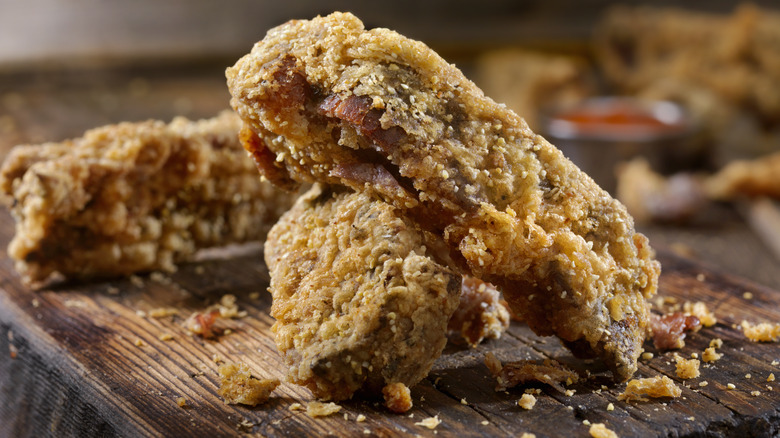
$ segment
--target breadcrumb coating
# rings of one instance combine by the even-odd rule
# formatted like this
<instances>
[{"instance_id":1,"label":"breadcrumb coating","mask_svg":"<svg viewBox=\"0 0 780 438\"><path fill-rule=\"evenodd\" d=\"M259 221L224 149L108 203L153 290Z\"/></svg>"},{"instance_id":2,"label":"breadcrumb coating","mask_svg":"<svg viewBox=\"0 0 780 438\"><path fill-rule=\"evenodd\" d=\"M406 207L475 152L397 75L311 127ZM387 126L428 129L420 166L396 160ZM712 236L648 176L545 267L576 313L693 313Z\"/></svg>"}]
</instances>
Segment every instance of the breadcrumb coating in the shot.
<instances>
[{"instance_id":1,"label":"breadcrumb coating","mask_svg":"<svg viewBox=\"0 0 780 438\"><path fill-rule=\"evenodd\" d=\"M240 121L234 113L227 111L215 118L193 122L180 117L167 124L155 121L110 125L87 131L83 137L60 143L18 146L7 157L0 172L0 188L16 222L16 233L7 251L16 262L16 268L27 283L40 283L56 272L67 278L125 275L140 271L175 270L175 263L188 259L201 248L263 239L273 223L293 202L292 196L259 179L238 140Z\"/></svg>"},{"instance_id":2,"label":"breadcrumb coating","mask_svg":"<svg viewBox=\"0 0 780 438\"><path fill-rule=\"evenodd\" d=\"M634 232L633 221L624 208L510 110L488 98L459 71L426 46L386 29L365 30L360 20L350 14L336 13L308 21L297 19L273 29L226 73L234 107L246 124L241 137L266 178L287 186L293 181L344 185L390 203L447 244L458 262L454 267L499 286L513 311L520 314L538 334L559 336L578 356L600 355L619 381L633 375L647 326L648 311L645 299L655 294L660 267L645 236Z\"/></svg>"},{"instance_id":3,"label":"breadcrumb coating","mask_svg":"<svg viewBox=\"0 0 780 438\"><path fill-rule=\"evenodd\" d=\"M274 227L267 238L265 257L271 274L272 314L276 321L273 327L276 343L288 367L288 379L310 389L317 398L339 400L350 398L359 389L378 395L389 384L412 386L425 377L446 344L446 324L459 302L461 276L434 261L426 252L426 234L391 205L373 200L367 194L332 190L315 184Z\"/></svg>"}]
</instances>

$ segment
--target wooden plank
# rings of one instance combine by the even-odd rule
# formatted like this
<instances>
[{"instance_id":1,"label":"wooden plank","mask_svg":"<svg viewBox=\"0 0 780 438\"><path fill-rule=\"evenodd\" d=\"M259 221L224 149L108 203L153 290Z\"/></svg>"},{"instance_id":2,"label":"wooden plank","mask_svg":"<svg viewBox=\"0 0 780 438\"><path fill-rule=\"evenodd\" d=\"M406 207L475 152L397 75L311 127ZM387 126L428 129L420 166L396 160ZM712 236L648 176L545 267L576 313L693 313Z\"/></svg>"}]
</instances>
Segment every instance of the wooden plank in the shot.
<instances>
[{"instance_id":1,"label":"wooden plank","mask_svg":"<svg viewBox=\"0 0 780 438\"><path fill-rule=\"evenodd\" d=\"M273 436L309 435L338 436L372 435L473 436L519 435L526 431L538 436L589 436L587 423L603 422L622 436L772 436L780 433L780 389L766 379L770 372L779 376L780 345L748 343L735 326L743 320L780 322L780 293L715 271L692 261L661 254L664 265L660 294L709 304L721 321L715 326L690 335L679 354L685 357L702 352L712 338L723 339L723 360L702 367L701 377L684 382L675 376L671 353L656 352L654 359L643 361L637 376L670 375L683 387L683 398L631 404L616 400L624 385L612 384L602 366L574 359L555 339L537 337L524 325L515 323L507 336L472 349L449 345L429 376L412 390L414 408L406 415L389 414L378 400L357 399L342 403L342 413L326 418L311 419L303 412L289 410L290 404L312 400L307 390L284 382L267 404L256 408L226 405L217 394L218 382L214 357L247 363L258 377L284 378L284 368L270 334L268 274L262 262L262 247L253 245L213 252L169 275L139 276L142 282L126 279L78 284L62 284L36 293L20 284L5 251L0 259L0 436L76 435L81 436L153 436L190 435L229 436L245 433ZM576 368L594 373L589 381L570 387L577 392L569 397L543 385L528 385L497 393L482 360L486 351L492 351L502 360L554 358ZM228 292L234 294L248 317L228 322L233 332L214 341L190 336L183 323L192 312L202 310ZM535 408L526 412L516 402L527 388L541 388ZM0 245L5 247L13 231L12 220L6 211L0 212ZM178 307L179 314L156 319L147 316L151 308ZM434 415L443 422L433 431L414 423ZM178 396L188 400L185 409L176 404ZM172 334L172 341L159 340L160 334ZM359 414L366 415L363 422L355 421ZM753 298L742 297L749 290Z\"/></svg>"}]
</instances>

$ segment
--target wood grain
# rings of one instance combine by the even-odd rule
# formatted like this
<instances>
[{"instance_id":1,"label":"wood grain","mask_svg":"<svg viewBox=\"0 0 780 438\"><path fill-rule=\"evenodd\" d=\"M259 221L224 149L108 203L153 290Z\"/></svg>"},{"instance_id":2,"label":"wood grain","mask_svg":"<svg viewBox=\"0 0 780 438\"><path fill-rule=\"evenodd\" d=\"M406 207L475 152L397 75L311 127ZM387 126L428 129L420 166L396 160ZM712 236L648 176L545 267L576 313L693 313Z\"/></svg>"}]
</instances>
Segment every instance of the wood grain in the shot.
<instances>
[{"instance_id":1,"label":"wood grain","mask_svg":"<svg viewBox=\"0 0 780 438\"><path fill-rule=\"evenodd\" d=\"M301 411L290 411L290 404L310 401L308 390L283 382L266 405L253 408L225 404L217 394L218 380L214 358L247 363L258 378L284 378L284 368L270 334L268 274L262 262L262 247L250 246L214 252L172 274L82 284L61 284L36 292L22 286L5 252L0 257L0 436L233 436L247 433L265 436L435 436L518 436L524 432L545 436L589 436L587 423L602 422L622 436L776 436L780 431L780 388L766 379L771 372L780 377L780 345L748 343L735 326L743 320L780 322L780 293L715 271L700 264L664 253L660 294L690 301L705 301L720 319L717 325L689 336L680 354L685 357L702 352L712 338L722 338L724 358L711 365L703 365L700 378L684 381L676 378L671 353L654 352L655 358L642 362L638 377L666 374L680 383L684 393L680 399L628 404L617 399L624 386L612 384L602 365L575 360L555 339L537 337L525 326L516 322L506 336L471 350L449 345L427 379L413 388L414 407L408 415L389 414L379 401L362 398L343 403L340 414L314 420ZM502 360L555 358L579 370L594 373L589 381L571 387L575 394L569 397L543 385L529 385L497 393L482 360L486 351L492 351ZM235 294L247 316L227 323L233 332L213 341L190 336L183 323L192 312L201 311L227 293ZM516 402L528 387L543 390L534 409L526 412ZM9 213L0 212L0 246L6 247L14 228ZM161 318L148 317L149 310L176 306L178 314ZM433 431L414 423L434 415L443 422ZM178 397L186 398L186 408L177 406ZM172 341L159 340L161 334L173 335ZM753 294L750 300L742 296L747 290ZM355 421L359 414L365 415L365 422Z\"/></svg>"}]
</instances>

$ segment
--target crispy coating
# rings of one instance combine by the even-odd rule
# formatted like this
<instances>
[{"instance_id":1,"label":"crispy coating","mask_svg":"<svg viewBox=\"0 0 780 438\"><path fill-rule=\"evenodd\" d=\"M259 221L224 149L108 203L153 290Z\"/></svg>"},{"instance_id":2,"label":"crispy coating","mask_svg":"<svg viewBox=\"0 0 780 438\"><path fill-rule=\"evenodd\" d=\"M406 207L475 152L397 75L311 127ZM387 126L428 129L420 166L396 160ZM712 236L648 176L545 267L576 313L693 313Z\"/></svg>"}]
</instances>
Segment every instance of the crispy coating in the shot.
<instances>
[{"instance_id":1,"label":"crispy coating","mask_svg":"<svg viewBox=\"0 0 780 438\"><path fill-rule=\"evenodd\" d=\"M633 221L624 208L540 136L533 133L519 116L488 98L458 70L426 46L386 29L364 30L362 23L350 14L336 13L308 21L292 21L269 31L266 37L226 72L233 105L245 123L245 144L267 177L275 181L315 181L346 186L386 200L447 244L459 269L498 286L514 311L522 315L536 333L560 336L577 354L602 356L619 381L632 376L644 337L648 312L645 298L655 293L660 269L644 236L634 232Z\"/></svg>"},{"instance_id":2,"label":"crispy coating","mask_svg":"<svg viewBox=\"0 0 780 438\"><path fill-rule=\"evenodd\" d=\"M448 322L448 332L456 341L463 340L472 348L476 347L485 339L500 339L501 335L507 330L510 324L510 314L502 302L500 292L492 285L470 276L465 276L463 280L459 306Z\"/></svg>"},{"instance_id":3,"label":"crispy coating","mask_svg":"<svg viewBox=\"0 0 780 438\"><path fill-rule=\"evenodd\" d=\"M397 209L386 203L374 201L367 194L341 190L337 192L315 184L272 229L267 239L265 257L271 274L272 314L276 321L273 327L276 343L288 367L288 380L308 387L316 397L327 400L349 399L358 389L379 395L386 385L401 384L410 387L425 377L446 344L446 326L450 316L458 305L461 285L460 275L434 261L426 253L426 234Z\"/></svg>"},{"instance_id":4,"label":"crispy coating","mask_svg":"<svg viewBox=\"0 0 780 438\"><path fill-rule=\"evenodd\" d=\"M269 399L270 395L281 382L277 379L258 379L252 376L250 371L247 365L243 363L228 363L219 366L218 370L220 381L220 386L217 393L224 398L226 404L242 404L252 406L264 403Z\"/></svg>"},{"instance_id":5,"label":"crispy coating","mask_svg":"<svg viewBox=\"0 0 780 438\"><path fill-rule=\"evenodd\" d=\"M17 222L15 235L8 250L24 280L30 283L43 282L55 272L69 278L124 275L140 271L175 269L175 263L187 259L201 248L263 239L277 218L292 204L294 197L257 178L256 171L239 142L240 121L233 112L225 112L216 118L194 122L179 117L168 124L156 121L110 125L88 131L83 137L59 143L18 146L6 158L0 174L0 188Z\"/></svg>"}]
</instances>

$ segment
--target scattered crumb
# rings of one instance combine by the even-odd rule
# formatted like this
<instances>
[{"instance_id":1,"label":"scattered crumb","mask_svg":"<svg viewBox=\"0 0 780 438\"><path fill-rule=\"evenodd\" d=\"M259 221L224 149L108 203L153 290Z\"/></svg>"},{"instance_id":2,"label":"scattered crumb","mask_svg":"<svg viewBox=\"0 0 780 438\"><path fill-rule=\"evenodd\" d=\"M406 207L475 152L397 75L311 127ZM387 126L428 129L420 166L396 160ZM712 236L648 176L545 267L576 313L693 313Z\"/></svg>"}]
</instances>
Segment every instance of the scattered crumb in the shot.
<instances>
[{"instance_id":1,"label":"scattered crumb","mask_svg":"<svg viewBox=\"0 0 780 438\"><path fill-rule=\"evenodd\" d=\"M148 311L148 316L152 318L161 318L178 314L178 309L174 308L156 308Z\"/></svg>"},{"instance_id":2,"label":"scattered crumb","mask_svg":"<svg viewBox=\"0 0 780 438\"><path fill-rule=\"evenodd\" d=\"M109 286L107 289L107 293L110 295L119 295L120 292L118 288L113 286Z\"/></svg>"},{"instance_id":3,"label":"scattered crumb","mask_svg":"<svg viewBox=\"0 0 780 438\"><path fill-rule=\"evenodd\" d=\"M242 404L253 406L263 403L268 400L272 391L281 383L278 379L265 379L261 380L251 376L250 370L246 364L240 363L229 363L219 366L218 370L220 378L220 387L218 392L228 404Z\"/></svg>"},{"instance_id":4,"label":"scattered crumb","mask_svg":"<svg viewBox=\"0 0 780 438\"><path fill-rule=\"evenodd\" d=\"M486 426L490 424L489 421L485 420L484 419L481 423L481 424ZM525 433L524 436L526 435Z\"/></svg>"},{"instance_id":5,"label":"scattered crumb","mask_svg":"<svg viewBox=\"0 0 780 438\"><path fill-rule=\"evenodd\" d=\"M292 411L301 410L303 409L303 407L300 403L294 402L296 403L293 403L287 408Z\"/></svg>"},{"instance_id":6,"label":"scattered crumb","mask_svg":"<svg viewBox=\"0 0 780 438\"><path fill-rule=\"evenodd\" d=\"M749 300L753 299L753 293L749 291L747 291L743 293L743 298L747 300Z\"/></svg>"},{"instance_id":7,"label":"scattered crumb","mask_svg":"<svg viewBox=\"0 0 780 438\"><path fill-rule=\"evenodd\" d=\"M130 281L132 285L138 288L142 288L144 286L144 282L142 278L136 275L131 275L130 277Z\"/></svg>"},{"instance_id":8,"label":"scattered crumb","mask_svg":"<svg viewBox=\"0 0 780 438\"><path fill-rule=\"evenodd\" d=\"M614 411L615 407L614 409L614 405L613 403L609 403L607 406L606 410L609 411Z\"/></svg>"},{"instance_id":9,"label":"scattered crumb","mask_svg":"<svg viewBox=\"0 0 780 438\"><path fill-rule=\"evenodd\" d=\"M419 422L413 423L416 425L425 427L432 430L436 428L441 422L442 421L438 418L438 414L437 416L431 417L424 419Z\"/></svg>"},{"instance_id":10,"label":"scattered crumb","mask_svg":"<svg viewBox=\"0 0 780 438\"><path fill-rule=\"evenodd\" d=\"M346 413L344 413L343 416L344 420L347 421L349 420L349 415Z\"/></svg>"},{"instance_id":11,"label":"scattered crumb","mask_svg":"<svg viewBox=\"0 0 780 438\"><path fill-rule=\"evenodd\" d=\"M550 385L561 393L565 391L561 383L571 384L579 382L579 376L573 371L558 362L550 360L546 360L541 364L534 361L524 360L503 364L489 351L485 356L485 363L488 368L497 381L496 391L501 391L519 384L531 381L536 381Z\"/></svg>"},{"instance_id":12,"label":"scattered crumb","mask_svg":"<svg viewBox=\"0 0 780 438\"><path fill-rule=\"evenodd\" d=\"M701 273L699 273L698 275L697 273L696 279L701 282L705 281L705 275Z\"/></svg>"},{"instance_id":13,"label":"scattered crumb","mask_svg":"<svg viewBox=\"0 0 780 438\"><path fill-rule=\"evenodd\" d=\"M684 303L683 307L684 313L695 316L699 319L704 327L711 327L717 323L717 319L714 314L714 313L710 311L704 302L698 301L699 302L692 303L688 302Z\"/></svg>"},{"instance_id":14,"label":"scattered crumb","mask_svg":"<svg viewBox=\"0 0 780 438\"><path fill-rule=\"evenodd\" d=\"M536 438L536 434L524 432L521 436L520 438Z\"/></svg>"},{"instance_id":15,"label":"scattered crumb","mask_svg":"<svg viewBox=\"0 0 780 438\"><path fill-rule=\"evenodd\" d=\"M741 323L744 335L753 342L777 342L780 338L780 324L760 323L755 325L743 320Z\"/></svg>"},{"instance_id":16,"label":"scattered crumb","mask_svg":"<svg viewBox=\"0 0 780 438\"><path fill-rule=\"evenodd\" d=\"M696 359L698 359L699 356L697 352L692 352L691 354L691 358Z\"/></svg>"},{"instance_id":17,"label":"scattered crumb","mask_svg":"<svg viewBox=\"0 0 780 438\"><path fill-rule=\"evenodd\" d=\"M648 360L653 359L654 355L652 352L643 352L641 356L643 360Z\"/></svg>"},{"instance_id":18,"label":"scattered crumb","mask_svg":"<svg viewBox=\"0 0 780 438\"><path fill-rule=\"evenodd\" d=\"M248 294L248 298L252 300L256 300L260 298L261 295L260 292L255 291L257 292L252 292Z\"/></svg>"},{"instance_id":19,"label":"scattered crumb","mask_svg":"<svg viewBox=\"0 0 780 438\"><path fill-rule=\"evenodd\" d=\"M312 401L307 403L306 412L312 418L328 416L337 413L342 409L341 406L333 402L325 403L317 401Z\"/></svg>"},{"instance_id":20,"label":"scattered crumb","mask_svg":"<svg viewBox=\"0 0 780 438\"><path fill-rule=\"evenodd\" d=\"M31 303L34 308L38 308L40 306L40 302L37 298L33 298L35 299L32 299Z\"/></svg>"},{"instance_id":21,"label":"scattered crumb","mask_svg":"<svg viewBox=\"0 0 780 438\"><path fill-rule=\"evenodd\" d=\"M464 405L468 405L468 403L466 399L464 398L463 397L460 401L461 404Z\"/></svg>"},{"instance_id":22,"label":"scattered crumb","mask_svg":"<svg viewBox=\"0 0 780 438\"><path fill-rule=\"evenodd\" d=\"M689 416L691 417L687 417L687 420L691 421L695 421L696 418L693 416Z\"/></svg>"},{"instance_id":23,"label":"scattered crumb","mask_svg":"<svg viewBox=\"0 0 780 438\"><path fill-rule=\"evenodd\" d=\"M633 379L628 382L625 391L617 396L619 400L632 401L645 401L649 400L643 396L658 398L656 397L679 397L682 393L681 389L669 378L665 376L657 376L651 378Z\"/></svg>"},{"instance_id":24,"label":"scattered crumb","mask_svg":"<svg viewBox=\"0 0 780 438\"><path fill-rule=\"evenodd\" d=\"M677 356L676 359L676 373L679 378L684 379L689 379L699 377L700 373L699 369L700 365L700 361L696 359L685 359L681 357Z\"/></svg>"},{"instance_id":25,"label":"scattered crumb","mask_svg":"<svg viewBox=\"0 0 780 438\"><path fill-rule=\"evenodd\" d=\"M708 381L701 381L700 383L699 381L699 386L702 387L706 387L708 385Z\"/></svg>"},{"instance_id":26,"label":"scattered crumb","mask_svg":"<svg viewBox=\"0 0 780 438\"><path fill-rule=\"evenodd\" d=\"M361 414L359 414L356 419L356 422L364 422L366 419L365 415Z\"/></svg>"},{"instance_id":27,"label":"scattered crumb","mask_svg":"<svg viewBox=\"0 0 780 438\"><path fill-rule=\"evenodd\" d=\"M165 333L158 336L158 339L162 341L169 341L174 339L173 335L172 335L169 333Z\"/></svg>"},{"instance_id":28,"label":"scattered crumb","mask_svg":"<svg viewBox=\"0 0 780 438\"><path fill-rule=\"evenodd\" d=\"M223 331L223 335L228 335L232 333L233 331L230 329L226 329Z\"/></svg>"},{"instance_id":29,"label":"scattered crumb","mask_svg":"<svg viewBox=\"0 0 780 438\"><path fill-rule=\"evenodd\" d=\"M218 354L216 353L212 355L212 361L217 364L221 363L219 362L224 362L224 359Z\"/></svg>"},{"instance_id":30,"label":"scattered crumb","mask_svg":"<svg viewBox=\"0 0 780 438\"><path fill-rule=\"evenodd\" d=\"M147 312L146 312L142 310L136 310L136 316L143 318L145 318L147 316Z\"/></svg>"},{"instance_id":31,"label":"scattered crumb","mask_svg":"<svg viewBox=\"0 0 780 438\"><path fill-rule=\"evenodd\" d=\"M767 378L767 382L774 382L775 380L775 375L772 373L771 372Z\"/></svg>"},{"instance_id":32,"label":"scattered crumb","mask_svg":"<svg viewBox=\"0 0 780 438\"><path fill-rule=\"evenodd\" d=\"M64 302L64 305L69 308L86 308L87 304L84 302L79 300L69 299Z\"/></svg>"},{"instance_id":33,"label":"scattered crumb","mask_svg":"<svg viewBox=\"0 0 780 438\"><path fill-rule=\"evenodd\" d=\"M773 360L771 363L772 366L775 366L780 365L780 362L776 361L778 360Z\"/></svg>"},{"instance_id":34,"label":"scattered crumb","mask_svg":"<svg viewBox=\"0 0 780 438\"><path fill-rule=\"evenodd\" d=\"M178 406L183 408L184 407L187 405L187 400L183 397L178 397L176 401Z\"/></svg>"},{"instance_id":35,"label":"scattered crumb","mask_svg":"<svg viewBox=\"0 0 780 438\"><path fill-rule=\"evenodd\" d=\"M576 391L575 390L567 389L564 393L565 395L569 397L573 396Z\"/></svg>"},{"instance_id":36,"label":"scattered crumb","mask_svg":"<svg viewBox=\"0 0 780 438\"><path fill-rule=\"evenodd\" d=\"M591 422L589 420L586 419L581 422L585 425L589 425L587 426L591 425Z\"/></svg>"},{"instance_id":37,"label":"scattered crumb","mask_svg":"<svg viewBox=\"0 0 780 438\"><path fill-rule=\"evenodd\" d=\"M218 306L219 313L221 317L226 318L236 318L241 317L238 307L236 303L236 297L231 294L226 294L221 297L220 302Z\"/></svg>"},{"instance_id":38,"label":"scattered crumb","mask_svg":"<svg viewBox=\"0 0 780 438\"><path fill-rule=\"evenodd\" d=\"M761 395L760 391L756 391L758 390L754 391L751 391L750 395L756 396L756 397Z\"/></svg>"},{"instance_id":39,"label":"scattered crumb","mask_svg":"<svg viewBox=\"0 0 780 438\"><path fill-rule=\"evenodd\" d=\"M526 410L531 410L535 406L537 399L533 395L529 394L523 394L517 403L519 406Z\"/></svg>"},{"instance_id":40,"label":"scattered crumb","mask_svg":"<svg viewBox=\"0 0 780 438\"><path fill-rule=\"evenodd\" d=\"M392 383L385 386L382 391L384 398L386 407L391 411L397 413L405 413L414 405L411 397L409 388L402 383Z\"/></svg>"},{"instance_id":41,"label":"scattered crumb","mask_svg":"<svg viewBox=\"0 0 780 438\"><path fill-rule=\"evenodd\" d=\"M709 346L710 347L717 349L722 348L723 343L722 339L718 338L715 338L710 341Z\"/></svg>"},{"instance_id":42,"label":"scattered crumb","mask_svg":"<svg viewBox=\"0 0 780 438\"><path fill-rule=\"evenodd\" d=\"M752 377L753 376L749 373L748 372L745 376L746 379L751 379Z\"/></svg>"},{"instance_id":43,"label":"scattered crumb","mask_svg":"<svg viewBox=\"0 0 780 438\"><path fill-rule=\"evenodd\" d=\"M137 340L133 343L138 347L142 347L146 345L145 344L142 339L135 339Z\"/></svg>"},{"instance_id":44,"label":"scattered crumb","mask_svg":"<svg viewBox=\"0 0 780 438\"><path fill-rule=\"evenodd\" d=\"M11 359L16 359L18 356L18 350L16 346L12 344L9 343L9 355Z\"/></svg>"},{"instance_id":45,"label":"scattered crumb","mask_svg":"<svg viewBox=\"0 0 780 438\"><path fill-rule=\"evenodd\" d=\"M618 435L613 431L609 429L602 423L595 423L590 426L589 433L591 437L596 438L618 438Z\"/></svg>"},{"instance_id":46,"label":"scattered crumb","mask_svg":"<svg viewBox=\"0 0 780 438\"><path fill-rule=\"evenodd\" d=\"M714 362L722 358L723 354L719 353L717 353L714 347L709 347L704 350L704 351L702 355L702 360L705 362L709 363Z\"/></svg>"},{"instance_id":47,"label":"scattered crumb","mask_svg":"<svg viewBox=\"0 0 780 438\"><path fill-rule=\"evenodd\" d=\"M727 386L728 389L734 389L737 387L732 383L728 383Z\"/></svg>"}]
</instances>

